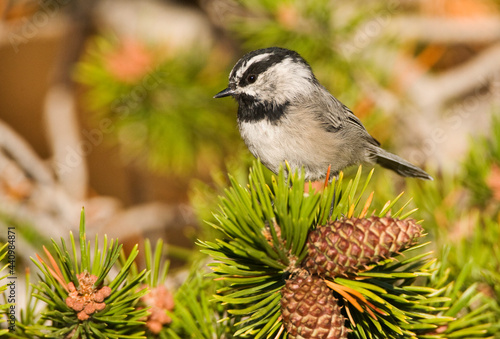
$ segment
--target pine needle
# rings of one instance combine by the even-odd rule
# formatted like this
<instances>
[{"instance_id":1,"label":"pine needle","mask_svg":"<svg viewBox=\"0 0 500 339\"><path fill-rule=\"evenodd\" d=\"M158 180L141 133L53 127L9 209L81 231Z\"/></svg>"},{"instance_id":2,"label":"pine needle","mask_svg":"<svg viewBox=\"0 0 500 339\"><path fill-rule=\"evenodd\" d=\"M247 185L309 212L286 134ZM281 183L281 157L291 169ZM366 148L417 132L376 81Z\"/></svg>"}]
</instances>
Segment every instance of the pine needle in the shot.
<instances>
[{"instance_id":1,"label":"pine needle","mask_svg":"<svg viewBox=\"0 0 500 339\"><path fill-rule=\"evenodd\" d=\"M359 218L365 218L365 217L372 202L374 195L374 191L372 191L367 199L363 208L359 216Z\"/></svg>"}]
</instances>

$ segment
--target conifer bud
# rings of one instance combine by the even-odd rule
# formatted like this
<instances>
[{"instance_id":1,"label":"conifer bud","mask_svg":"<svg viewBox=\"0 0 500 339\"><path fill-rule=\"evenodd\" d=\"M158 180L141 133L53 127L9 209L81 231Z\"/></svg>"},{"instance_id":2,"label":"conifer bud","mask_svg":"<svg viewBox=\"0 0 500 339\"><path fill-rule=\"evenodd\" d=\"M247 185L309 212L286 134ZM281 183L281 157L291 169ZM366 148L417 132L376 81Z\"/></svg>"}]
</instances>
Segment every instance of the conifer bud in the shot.
<instances>
[{"instance_id":1,"label":"conifer bud","mask_svg":"<svg viewBox=\"0 0 500 339\"><path fill-rule=\"evenodd\" d=\"M92 314L105 308L104 299L108 297L111 293L111 287L105 286L97 289L94 285L98 278L98 277L87 272L82 272L81 274L77 274L78 284L78 289L74 286L73 282L68 283L69 295L66 299L66 305L77 312L77 316L80 321L87 320Z\"/></svg>"}]
</instances>

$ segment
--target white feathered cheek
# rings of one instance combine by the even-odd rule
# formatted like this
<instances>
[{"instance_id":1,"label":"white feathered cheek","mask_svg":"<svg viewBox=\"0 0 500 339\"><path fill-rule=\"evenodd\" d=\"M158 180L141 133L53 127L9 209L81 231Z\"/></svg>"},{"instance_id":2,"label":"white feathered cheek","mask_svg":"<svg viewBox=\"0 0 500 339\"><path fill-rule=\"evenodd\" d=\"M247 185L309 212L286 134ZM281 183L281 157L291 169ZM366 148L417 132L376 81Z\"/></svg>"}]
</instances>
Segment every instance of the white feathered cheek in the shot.
<instances>
[{"instance_id":1,"label":"white feathered cheek","mask_svg":"<svg viewBox=\"0 0 500 339\"><path fill-rule=\"evenodd\" d=\"M252 97L260 100L263 92L261 88L259 88L257 84L259 82L257 81L256 83L248 85L244 87L239 90L241 93Z\"/></svg>"},{"instance_id":2,"label":"white feathered cheek","mask_svg":"<svg viewBox=\"0 0 500 339\"><path fill-rule=\"evenodd\" d=\"M245 94L252 97L259 102L269 103L277 105L292 102L299 96L312 91L312 84L311 80L313 76L309 69L303 65L290 59L284 59L283 61L270 67L269 69L262 73L257 75L257 79L254 83L248 84L238 89L239 94ZM240 69L236 74L242 76Z\"/></svg>"},{"instance_id":3,"label":"white feathered cheek","mask_svg":"<svg viewBox=\"0 0 500 339\"><path fill-rule=\"evenodd\" d=\"M267 74L260 74L255 82L251 84L248 84L243 87L237 88L238 94L244 94L253 97L256 101L263 102L270 102L275 101L276 91L276 83L273 83L273 80L269 79L268 78Z\"/></svg>"},{"instance_id":4,"label":"white feathered cheek","mask_svg":"<svg viewBox=\"0 0 500 339\"><path fill-rule=\"evenodd\" d=\"M269 82L273 84L273 100L279 103L291 102L299 96L313 91L311 79L313 76L309 69L300 64L296 63L290 59L285 59L279 64L272 68L272 72L268 73Z\"/></svg>"}]
</instances>

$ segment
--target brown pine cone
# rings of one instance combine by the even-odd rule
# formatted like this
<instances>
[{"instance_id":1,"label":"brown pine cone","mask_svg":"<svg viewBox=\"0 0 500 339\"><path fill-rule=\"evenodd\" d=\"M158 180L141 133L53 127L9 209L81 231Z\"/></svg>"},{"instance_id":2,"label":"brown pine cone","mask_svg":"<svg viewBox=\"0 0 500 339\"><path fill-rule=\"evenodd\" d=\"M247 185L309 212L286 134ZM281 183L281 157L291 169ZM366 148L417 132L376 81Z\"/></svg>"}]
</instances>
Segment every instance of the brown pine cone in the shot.
<instances>
[{"instance_id":1,"label":"brown pine cone","mask_svg":"<svg viewBox=\"0 0 500 339\"><path fill-rule=\"evenodd\" d=\"M302 265L311 273L331 277L353 273L363 269L367 265L389 257L412 245L422 235L423 229L412 219L401 220L389 217L371 217L367 218L353 218L338 220L310 232L307 239L308 254Z\"/></svg>"},{"instance_id":2,"label":"brown pine cone","mask_svg":"<svg viewBox=\"0 0 500 339\"><path fill-rule=\"evenodd\" d=\"M319 276L307 274L307 276L295 276L286 281L285 285L282 289L281 308L284 326L288 333L288 338L295 339L346 339L348 330L344 325L345 318L341 313L341 309L331 291L324 281Z\"/></svg>"}]
</instances>

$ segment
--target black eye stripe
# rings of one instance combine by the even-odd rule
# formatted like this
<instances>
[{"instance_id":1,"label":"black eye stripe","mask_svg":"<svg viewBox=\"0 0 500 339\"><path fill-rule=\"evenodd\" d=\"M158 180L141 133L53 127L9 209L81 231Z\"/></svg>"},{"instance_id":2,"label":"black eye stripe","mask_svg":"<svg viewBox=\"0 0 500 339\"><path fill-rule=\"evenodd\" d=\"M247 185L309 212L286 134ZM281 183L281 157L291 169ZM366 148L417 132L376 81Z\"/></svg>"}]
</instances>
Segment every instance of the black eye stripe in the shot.
<instances>
[{"instance_id":1,"label":"black eye stripe","mask_svg":"<svg viewBox=\"0 0 500 339\"><path fill-rule=\"evenodd\" d=\"M247 80L249 75L254 74L258 79L258 76L266 71L272 66L285 60L290 59L294 62L301 63L310 69L308 64L297 52L282 48L274 47L264 49L256 50L248 53L241 58L234 66L230 74L230 82L238 82L238 86L243 87L249 84ZM253 62L249 65L247 63L256 57L264 55L267 54L266 58ZM242 68L247 68L244 73L237 78L237 75Z\"/></svg>"},{"instance_id":2,"label":"black eye stripe","mask_svg":"<svg viewBox=\"0 0 500 339\"><path fill-rule=\"evenodd\" d=\"M263 60L256 62L249 66L241 78L239 85L243 87L244 86L249 84L248 79L249 75L254 75L257 77L266 71L271 67L276 64L282 61L284 59L281 57L276 55L272 55L267 58Z\"/></svg>"}]
</instances>

